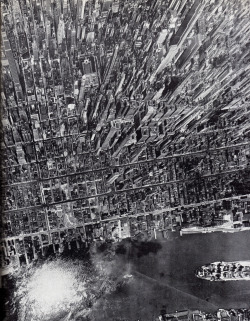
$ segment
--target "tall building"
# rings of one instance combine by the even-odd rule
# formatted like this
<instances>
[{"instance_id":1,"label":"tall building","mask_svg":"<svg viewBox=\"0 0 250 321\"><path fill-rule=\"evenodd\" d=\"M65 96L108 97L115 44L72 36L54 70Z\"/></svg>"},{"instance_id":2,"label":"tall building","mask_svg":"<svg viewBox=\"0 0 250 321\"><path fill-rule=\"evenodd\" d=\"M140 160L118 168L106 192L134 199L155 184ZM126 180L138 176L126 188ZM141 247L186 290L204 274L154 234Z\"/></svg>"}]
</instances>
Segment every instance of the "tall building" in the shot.
<instances>
[{"instance_id":1,"label":"tall building","mask_svg":"<svg viewBox=\"0 0 250 321\"><path fill-rule=\"evenodd\" d=\"M112 7L112 12L115 13L119 12L119 1L121 0L113 0L112 5L111 9Z\"/></svg>"},{"instance_id":2,"label":"tall building","mask_svg":"<svg viewBox=\"0 0 250 321\"><path fill-rule=\"evenodd\" d=\"M158 38L156 43L158 44L162 44L165 40L166 37L168 33L168 30L167 29L163 29L160 34Z\"/></svg>"},{"instance_id":3,"label":"tall building","mask_svg":"<svg viewBox=\"0 0 250 321\"><path fill-rule=\"evenodd\" d=\"M20 82L18 70L19 69L17 64L13 56L12 50L11 49L10 44L5 31L2 31L2 42L6 58L8 62L9 68L11 73L15 88L16 94L18 99L22 99L23 95L22 92L22 88Z\"/></svg>"},{"instance_id":4,"label":"tall building","mask_svg":"<svg viewBox=\"0 0 250 321\"><path fill-rule=\"evenodd\" d=\"M84 15L86 0L77 0L77 15L78 19L82 20L84 19Z\"/></svg>"},{"instance_id":5,"label":"tall building","mask_svg":"<svg viewBox=\"0 0 250 321\"><path fill-rule=\"evenodd\" d=\"M83 62L82 65L83 63L83 70L84 74L88 74L92 73L92 69L91 62L87 57Z\"/></svg>"},{"instance_id":6,"label":"tall building","mask_svg":"<svg viewBox=\"0 0 250 321\"><path fill-rule=\"evenodd\" d=\"M63 16L61 16L59 20L58 28L57 33L57 39L58 45L62 44L63 39L65 39L65 30L64 26L65 26L63 18Z\"/></svg>"},{"instance_id":7,"label":"tall building","mask_svg":"<svg viewBox=\"0 0 250 321\"><path fill-rule=\"evenodd\" d=\"M110 62L109 66L106 70L106 72L104 76L103 83L104 87L106 85L109 80L110 77L113 70L113 68L115 64L119 48L119 44L115 45L115 47L113 55Z\"/></svg>"},{"instance_id":8,"label":"tall building","mask_svg":"<svg viewBox=\"0 0 250 321\"><path fill-rule=\"evenodd\" d=\"M153 74L150 79L152 82L156 74L160 72L174 60L176 60L179 56L183 43L193 27L199 18L205 5L204 1L200 1L196 0L188 12L177 31L171 38L169 43L169 47L168 51L166 55L159 65L155 72Z\"/></svg>"},{"instance_id":9,"label":"tall building","mask_svg":"<svg viewBox=\"0 0 250 321\"><path fill-rule=\"evenodd\" d=\"M170 0L166 1L116 0L24 0L4 0L2 4L2 57L3 81L2 86L3 140L1 148L3 175L2 181L5 217L4 238L18 243L21 235L28 243L16 251L23 251L26 261L31 261L29 250L38 242L36 254L42 254L46 246L63 246L61 234L66 233L67 237L89 243L95 239L105 241L109 236L114 239L143 234L147 238L179 231L186 233L204 233L215 230L238 231L250 228L249 137L249 105L250 97L249 38L250 28L247 0L238 6L231 1ZM179 313L176 318L192 320L190 313ZM4 252L8 262L13 249L6 248Z\"/></svg>"}]
</instances>

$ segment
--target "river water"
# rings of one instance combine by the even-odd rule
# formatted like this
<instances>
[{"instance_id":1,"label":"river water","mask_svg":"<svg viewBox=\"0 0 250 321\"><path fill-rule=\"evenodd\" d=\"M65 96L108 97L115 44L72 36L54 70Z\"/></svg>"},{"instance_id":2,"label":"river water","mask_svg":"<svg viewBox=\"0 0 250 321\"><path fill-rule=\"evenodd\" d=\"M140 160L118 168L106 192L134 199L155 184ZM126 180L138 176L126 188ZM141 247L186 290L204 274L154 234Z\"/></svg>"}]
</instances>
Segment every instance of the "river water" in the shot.
<instances>
[{"instance_id":1,"label":"river water","mask_svg":"<svg viewBox=\"0 0 250 321\"><path fill-rule=\"evenodd\" d=\"M213 312L219 308L243 308L250 307L250 281L211 282L196 278L194 272L199 266L216 261L227 261L250 260L250 231L245 232L231 233L216 233L187 235L170 240L157 240L161 245L161 249L155 254L152 253L139 257L135 255L130 258L119 256L118 260L124 260L124 265L133 276L128 284L122 289L100 301L93 312L93 316L95 320L153 320L160 312L163 307L168 312L173 312L177 310L192 309L199 309L206 312ZM104 311L100 316L100 310Z\"/></svg>"}]
</instances>

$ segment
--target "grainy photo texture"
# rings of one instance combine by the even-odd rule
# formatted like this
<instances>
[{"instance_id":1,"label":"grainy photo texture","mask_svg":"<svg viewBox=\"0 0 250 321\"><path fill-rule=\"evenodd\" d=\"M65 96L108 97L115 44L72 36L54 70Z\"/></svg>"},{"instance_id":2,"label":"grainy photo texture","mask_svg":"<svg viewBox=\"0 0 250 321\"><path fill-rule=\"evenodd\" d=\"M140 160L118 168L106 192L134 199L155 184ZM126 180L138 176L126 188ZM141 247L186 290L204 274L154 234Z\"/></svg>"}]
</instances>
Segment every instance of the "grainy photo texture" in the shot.
<instances>
[{"instance_id":1,"label":"grainy photo texture","mask_svg":"<svg viewBox=\"0 0 250 321\"><path fill-rule=\"evenodd\" d=\"M1 6L1 189L0 281L2 321L250 321L250 0L0 0Z\"/></svg>"}]
</instances>

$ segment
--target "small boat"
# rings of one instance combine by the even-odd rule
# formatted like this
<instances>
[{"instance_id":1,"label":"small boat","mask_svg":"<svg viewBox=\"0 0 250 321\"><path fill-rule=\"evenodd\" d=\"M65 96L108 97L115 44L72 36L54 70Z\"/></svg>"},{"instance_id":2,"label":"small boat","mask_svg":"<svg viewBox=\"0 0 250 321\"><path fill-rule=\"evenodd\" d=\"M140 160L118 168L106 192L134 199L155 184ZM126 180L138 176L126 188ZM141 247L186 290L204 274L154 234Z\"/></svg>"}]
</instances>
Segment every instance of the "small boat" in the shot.
<instances>
[{"instance_id":1,"label":"small boat","mask_svg":"<svg viewBox=\"0 0 250 321\"><path fill-rule=\"evenodd\" d=\"M226 262L220 261L222 262L215 262L207 264L202 266L196 270L195 274L198 278L210 281L236 281L249 280L250 282L250 260L248 261L242 261Z\"/></svg>"}]
</instances>

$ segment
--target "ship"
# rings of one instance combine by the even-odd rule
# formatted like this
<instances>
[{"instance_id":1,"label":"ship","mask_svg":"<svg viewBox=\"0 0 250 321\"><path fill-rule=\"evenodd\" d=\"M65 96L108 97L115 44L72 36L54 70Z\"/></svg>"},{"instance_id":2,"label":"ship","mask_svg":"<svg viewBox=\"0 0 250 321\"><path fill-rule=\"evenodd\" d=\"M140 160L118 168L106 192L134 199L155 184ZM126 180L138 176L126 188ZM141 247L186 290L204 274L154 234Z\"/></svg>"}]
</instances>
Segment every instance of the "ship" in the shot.
<instances>
[{"instance_id":1,"label":"ship","mask_svg":"<svg viewBox=\"0 0 250 321\"><path fill-rule=\"evenodd\" d=\"M202 266L198 269L197 269L195 273L198 278L210 281L236 281L249 280L250 282L250 260L249 261L245 261L223 262L216 262L207 264Z\"/></svg>"}]
</instances>

